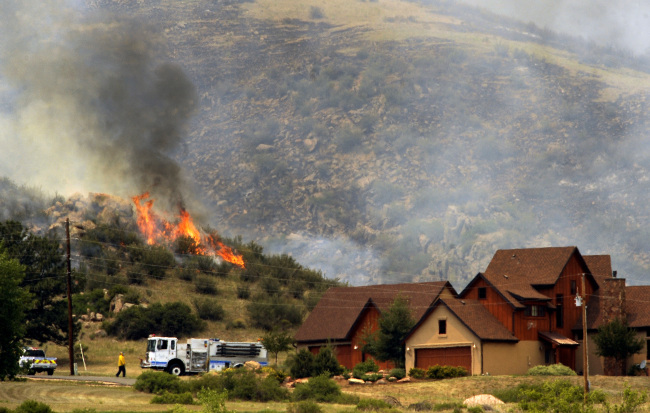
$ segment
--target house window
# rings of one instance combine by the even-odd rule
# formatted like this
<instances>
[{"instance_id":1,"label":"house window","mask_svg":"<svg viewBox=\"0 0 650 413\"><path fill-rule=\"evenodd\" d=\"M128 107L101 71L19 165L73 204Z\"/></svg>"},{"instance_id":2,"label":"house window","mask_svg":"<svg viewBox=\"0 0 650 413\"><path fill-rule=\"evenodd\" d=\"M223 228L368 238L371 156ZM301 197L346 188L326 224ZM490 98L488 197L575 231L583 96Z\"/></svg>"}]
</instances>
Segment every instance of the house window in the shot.
<instances>
[{"instance_id":1,"label":"house window","mask_svg":"<svg viewBox=\"0 0 650 413\"><path fill-rule=\"evenodd\" d=\"M438 320L439 335L446 335L447 333L447 329L446 320L442 319Z\"/></svg>"},{"instance_id":2,"label":"house window","mask_svg":"<svg viewBox=\"0 0 650 413\"><path fill-rule=\"evenodd\" d=\"M559 328L563 328L563 294L557 294L556 297L556 327Z\"/></svg>"},{"instance_id":3,"label":"house window","mask_svg":"<svg viewBox=\"0 0 650 413\"><path fill-rule=\"evenodd\" d=\"M478 298L481 299L486 299L487 294L487 290L486 287L479 287L478 290Z\"/></svg>"},{"instance_id":4,"label":"house window","mask_svg":"<svg viewBox=\"0 0 650 413\"><path fill-rule=\"evenodd\" d=\"M527 305L525 311L525 316L532 317L541 317L545 316L545 307L540 305Z\"/></svg>"},{"instance_id":5,"label":"house window","mask_svg":"<svg viewBox=\"0 0 650 413\"><path fill-rule=\"evenodd\" d=\"M576 280L571 280L570 283L570 293L573 295L575 295L577 292Z\"/></svg>"}]
</instances>

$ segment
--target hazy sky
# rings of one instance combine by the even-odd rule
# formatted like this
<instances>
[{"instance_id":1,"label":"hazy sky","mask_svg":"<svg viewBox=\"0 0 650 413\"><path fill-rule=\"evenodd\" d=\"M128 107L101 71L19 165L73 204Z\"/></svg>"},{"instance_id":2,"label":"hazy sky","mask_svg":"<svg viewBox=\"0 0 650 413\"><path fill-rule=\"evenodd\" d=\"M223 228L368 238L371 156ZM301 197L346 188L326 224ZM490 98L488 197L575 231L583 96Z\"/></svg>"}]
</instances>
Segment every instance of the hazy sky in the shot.
<instances>
[{"instance_id":1,"label":"hazy sky","mask_svg":"<svg viewBox=\"0 0 650 413\"><path fill-rule=\"evenodd\" d=\"M502 14L527 22L533 22L540 27L581 37L587 40L592 40L604 45L615 45L624 47L632 51L636 54L647 54L650 50L650 2L637 0L463 0L463 2L491 10L497 14Z\"/></svg>"}]
</instances>

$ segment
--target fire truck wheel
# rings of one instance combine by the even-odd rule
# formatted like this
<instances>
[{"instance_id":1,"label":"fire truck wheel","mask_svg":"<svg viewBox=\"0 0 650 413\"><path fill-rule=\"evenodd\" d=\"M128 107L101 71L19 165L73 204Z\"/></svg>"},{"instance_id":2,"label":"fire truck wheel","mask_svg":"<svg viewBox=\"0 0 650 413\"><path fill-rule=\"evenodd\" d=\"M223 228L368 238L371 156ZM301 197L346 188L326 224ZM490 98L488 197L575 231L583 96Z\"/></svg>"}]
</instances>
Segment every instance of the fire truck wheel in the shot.
<instances>
[{"instance_id":1,"label":"fire truck wheel","mask_svg":"<svg viewBox=\"0 0 650 413\"><path fill-rule=\"evenodd\" d=\"M52 374L53 376L54 370L49 370L48 369L47 374L51 376Z\"/></svg>"},{"instance_id":2,"label":"fire truck wheel","mask_svg":"<svg viewBox=\"0 0 650 413\"><path fill-rule=\"evenodd\" d=\"M172 363L168 368L168 372L173 375L177 376L181 376L184 372L184 367L182 364L178 363Z\"/></svg>"},{"instance_id":3,"label":"fire truck wheel","mask_svg":"<svg viewBox=\"0 0 650 413\"><path fill-rule=\"evenodd\" d=\"M36 373L37 372L33 369L29 369L28 371L28 375L35 375Z\"/></svg>"}]
</instances>

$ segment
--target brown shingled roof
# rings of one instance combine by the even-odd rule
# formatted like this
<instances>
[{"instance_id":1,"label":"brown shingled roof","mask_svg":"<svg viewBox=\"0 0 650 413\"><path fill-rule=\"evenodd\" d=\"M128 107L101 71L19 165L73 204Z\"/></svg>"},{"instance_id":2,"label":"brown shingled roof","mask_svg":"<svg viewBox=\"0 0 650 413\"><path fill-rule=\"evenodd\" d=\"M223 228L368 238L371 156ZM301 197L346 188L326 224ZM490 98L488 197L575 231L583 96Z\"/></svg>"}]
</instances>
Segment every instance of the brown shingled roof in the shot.
<instances>
[{"instance_id":1,"label":"brown shingled roof","mask_svg":"<svg viewBox=\"0 0 650 413\"><path fill-rule=\"evenodd\" d=\"M391 284L355 287L334 287L326 291L316 306L299 329L295 336L296 341L301 342L333 340L343 340L347 339L362 312L367 306L374 305L381 311L387 310L396 297L400 296L407 299L414 319L419 320L429 307L445 288L449 288L453 295L457 294L449 282L445 281L434 282Z\"/></svg>"},{"instance_id":2,"label":"brown shingled roof","mask_svg":"<svg viewBox=\"0 0 650 413\"><path fill-rule=\"evenodd\" d=\"M482 340L489 341L518 341L518 339L502 324L477 300L465 300L444 298L437 301L441 304L445 305L478 337Z\"/></svg>"},{"instance_id":3,"label":"brown shingled roof","mask_svg":"<svg viewBox=\"0 0 650 413\"><path fill-rule=\"evenodd\" d=\"M647 310L650 308L650 286L629 286L625 288L627 319L630 327L635 328L641 328L650 327L650 311Z\"/></svg>"},{"instance_id":4,"label":"brown shingled roof","mask_svg":"<svg viewBox=\"0 0 650 413\"><path fill-rule=\"evenodd\" d=\"M568 247L552 247L498 250L490 262L483 276L494 288L498 290L507 301L516 308L524 307L519 300L549 300L550 298L538 292L533 286L554 285L574 252L580 254L575 246Z\"/></svg>"},{"instance_id":5,"label":"brown shingled roof","mask_svg":"<svg viewBox=\"0 0 650 413\"><path fill-rule=\"evenodd\" d=\"M595 277L597 281L600 285L600 280L604 278L608 278L612 277L611 255L584 255L583 258L589 269L591 274Z\"/></svg>"}]
</instances>

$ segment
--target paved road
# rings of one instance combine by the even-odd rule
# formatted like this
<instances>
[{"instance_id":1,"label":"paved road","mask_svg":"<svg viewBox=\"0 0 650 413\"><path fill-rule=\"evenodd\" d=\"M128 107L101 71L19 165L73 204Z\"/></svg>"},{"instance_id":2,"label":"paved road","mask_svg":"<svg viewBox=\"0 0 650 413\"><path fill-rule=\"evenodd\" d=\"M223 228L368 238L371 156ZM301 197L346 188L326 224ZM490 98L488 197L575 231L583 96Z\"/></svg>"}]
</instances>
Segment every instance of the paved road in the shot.
<instances>
[{"instance_id":1,"label":"paved road","mask_svg":"<svg viewBox=\"0 0 650 413\"><path fill-rule=\"evenodd\" d=\"M99 382L111 384L127 386L131 386L135 383L136 379L127 377L125 378L120 376L119 378L114 376L78 376L54 375L50 376L37 374L39 375L27 375L19 376L31 380L67 380L80 381Z\"/></svg>"}]
</instances>

